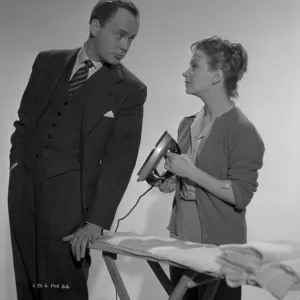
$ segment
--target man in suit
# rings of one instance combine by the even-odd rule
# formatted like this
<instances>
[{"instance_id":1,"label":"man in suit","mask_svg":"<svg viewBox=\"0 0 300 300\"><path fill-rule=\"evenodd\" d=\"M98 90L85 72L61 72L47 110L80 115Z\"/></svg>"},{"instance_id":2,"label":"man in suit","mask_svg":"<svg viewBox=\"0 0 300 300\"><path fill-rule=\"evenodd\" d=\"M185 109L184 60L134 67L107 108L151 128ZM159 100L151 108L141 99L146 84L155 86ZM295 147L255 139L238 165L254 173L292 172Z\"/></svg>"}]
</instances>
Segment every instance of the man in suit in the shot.
<instances>
[{"instance_id":1,"label":"man in suit","mask_svg":"<svg viewBox=\"0 0 300 300\"><path fill-rule=\"evenodd\" d=\"M72 50L44 51L38 54L33 65L32 72L18 111L19 119L14 124L15 130L11 138L9 195L8 200L12 245L18 300L46 299L88 300L87 281L90 258L87 246L92 237L101 234L103 229L109 230L119 203L127 187L135 165L141 138L143 115L143 106L146 99L147 88L141 81L120 63L138 32L139 24L139 9L129 0L102 0L97 3L92 12L90 20L90 36L81 48Z\"/></svg>"}]
</instances>

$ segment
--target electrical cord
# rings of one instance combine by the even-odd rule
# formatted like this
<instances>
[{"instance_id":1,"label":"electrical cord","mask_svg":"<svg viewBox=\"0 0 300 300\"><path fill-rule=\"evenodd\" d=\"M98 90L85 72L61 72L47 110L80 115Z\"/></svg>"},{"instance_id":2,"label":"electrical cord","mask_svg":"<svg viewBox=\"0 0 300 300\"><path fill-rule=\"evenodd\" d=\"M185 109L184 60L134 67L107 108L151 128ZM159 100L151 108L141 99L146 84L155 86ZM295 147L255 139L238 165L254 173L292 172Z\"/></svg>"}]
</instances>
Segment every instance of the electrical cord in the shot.
<instances>
[{"instance_id":1,"label":"electrical cord","mask_svg":"<svg viewBox=\"0 0 300 300\"><path fill-rule=\"evenodd\" d=\"M118 220L116 228L114 232L116 233L118 229L120 222L121 221L127 218L135 208L138 204L141 198L149 192L154 186L151 186L150 188L146 190L147 191L143 193L138 199L134 205L125 216L119 219ZM118 300L118 296L117 291L115 288L116 294L116 300Z\"/></svg>"},{"instance_id":2,"label":"electrical cord","mask_svg":"<svg viewBox=\"0 0 300 300\"><path fill-rule=\"evenodd\" d=\"M125 216L119 219L118 220L117 225L115 231L116 232L117 232L119 225L120 221L121 221L127 218L130 214L135 208L138 204L141 198L149 192L154 186L151 186L149 189L140 196L135 204Z\"/></svg>"}]
</instances>

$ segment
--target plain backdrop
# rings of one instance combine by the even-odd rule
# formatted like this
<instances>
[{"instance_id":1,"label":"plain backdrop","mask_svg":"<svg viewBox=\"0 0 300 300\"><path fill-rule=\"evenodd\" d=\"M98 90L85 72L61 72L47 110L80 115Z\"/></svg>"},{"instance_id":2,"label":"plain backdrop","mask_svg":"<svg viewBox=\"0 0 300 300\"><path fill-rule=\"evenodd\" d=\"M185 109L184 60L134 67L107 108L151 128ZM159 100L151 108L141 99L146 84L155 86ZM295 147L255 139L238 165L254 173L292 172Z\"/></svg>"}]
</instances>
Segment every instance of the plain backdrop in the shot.
<instances>
[{"instance_id":1,"label":"plain backdrop","mask_svg":"<svg viewBox=\"0 0 300 300\"><path fill-rule=\"evenodd\" d=\"M166 130L175 137L178 125L182 117L202 107L202 102L197 98L186 95L182 74L188 66L190 55L189 46L196 40L215 34L240 42L249 53L249 70L240 84L237 104L252 121L260 132L266 146L264 165L259 177L259 188L247 210L248 240L261 240L282 239L300 242L300 228L299 165L300 161L299 104L300 2L296 0L154 0L135 0L141 11L141 26L139 34L124 62L148 87L148 97L146 102L142 142L136 166L131 181L116 215L116 220L126 214L140 196L148 187L146 183L137 183L137 172L162 133ZM7 196L10 138L22 94L27 83L34 58L42 50L80 47L88 36L88 18L96 0L1 0L0 14L1 48L0 131L1 137L0 162L2 170L0 196L0 225L1 261L0 300L14 300L16 297L7 212ZM128 218L121 222L119 231L130 231L142 234L168 236L166 228L169 219L172 197L153 190L146 195ZM129 292L133 300L167 299L165 292L145 262L130 258L119 257L117 263ZM93 264L90 272L89 287L91 300L106 300L115 299L113 284L99 252L92 251ZM262 289L250 287L243 287L243 299L273 300L272 296ZM292 292L286 299L296 299L300 293Z\"/></svg>"}]
</instances>

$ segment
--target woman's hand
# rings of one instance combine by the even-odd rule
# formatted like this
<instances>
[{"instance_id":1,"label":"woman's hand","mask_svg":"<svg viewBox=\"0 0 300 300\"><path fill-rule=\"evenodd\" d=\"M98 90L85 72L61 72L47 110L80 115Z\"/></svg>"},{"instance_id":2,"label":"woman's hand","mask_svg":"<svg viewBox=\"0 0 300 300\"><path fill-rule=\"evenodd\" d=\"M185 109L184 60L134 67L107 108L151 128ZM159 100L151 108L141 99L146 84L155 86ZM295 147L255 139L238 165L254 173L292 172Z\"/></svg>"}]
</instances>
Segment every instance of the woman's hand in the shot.
<instances>
[{"instance_id":1,"label":"woman's hand","mask_svg":"<svg viewBox=\"0 0 300 300\"><path fill-rule=\"evenodd\" d=\"M186 155L185 154L181 155L169 152L167 154L167 158L165 162L164 168L169 171L178 176L183 177L189 178L190 173L191 175L191 170L195 167L192 163L190 158Z\"/></svg>"},{"instance_id":2,"label":"woman's hand","mask_svg":"<svg viewBox=\"0 0 300 300\"><path fill-rule=\"evenodd\" d=\"M167 179L162 182L161 181L157 181L154 185L156 188L157 186L159 190L164 193L172 193L176 188L176 178L175 176L171 176L173 177Z\"/></svg>"}]
</instances>

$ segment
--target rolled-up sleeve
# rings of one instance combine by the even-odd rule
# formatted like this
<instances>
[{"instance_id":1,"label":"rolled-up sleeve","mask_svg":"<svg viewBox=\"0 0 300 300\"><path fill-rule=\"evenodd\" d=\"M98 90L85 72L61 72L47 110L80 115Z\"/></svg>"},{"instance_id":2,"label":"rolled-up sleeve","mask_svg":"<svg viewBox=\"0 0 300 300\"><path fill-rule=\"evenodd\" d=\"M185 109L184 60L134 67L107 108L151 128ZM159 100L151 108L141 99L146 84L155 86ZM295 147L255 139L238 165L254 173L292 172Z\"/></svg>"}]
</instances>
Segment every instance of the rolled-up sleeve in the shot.
<instances>
[{"instance_id":1,"label":"rolled-up sleeve","mask_svg":"<svg viewBox=\"0 0 300 300\"><path fill-rule=\"evenodd\" d=\"M258 170L262 168L265 149L263 141L257 131L251 127L246 127L235 137L233 147L229 157L228 168L228 178L231 182L233 192L235 199L235 205L237 209L244 209L250 202L258 186Z\"/></svg>"}]
</instances>

